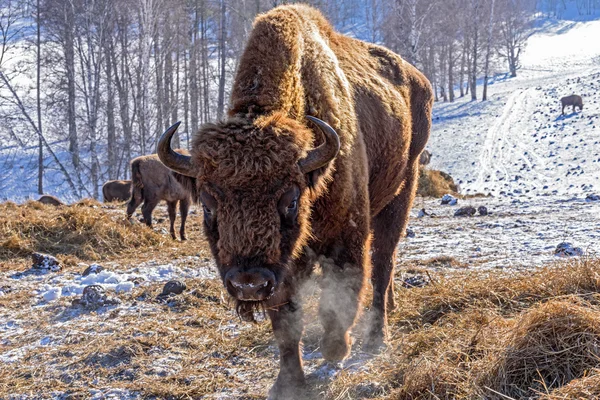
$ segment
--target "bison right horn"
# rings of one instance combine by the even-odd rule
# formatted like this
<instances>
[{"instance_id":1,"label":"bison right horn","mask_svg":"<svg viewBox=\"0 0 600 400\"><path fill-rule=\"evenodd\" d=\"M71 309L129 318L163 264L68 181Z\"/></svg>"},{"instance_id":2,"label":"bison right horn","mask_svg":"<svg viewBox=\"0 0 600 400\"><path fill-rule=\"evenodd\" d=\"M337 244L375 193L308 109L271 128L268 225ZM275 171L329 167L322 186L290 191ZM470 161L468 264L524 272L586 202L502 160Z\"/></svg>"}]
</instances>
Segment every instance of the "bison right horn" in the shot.
<instances>
[{"instance_id":1,"label":"bison right horn","mask_svg":"<svg viewBox=\"0 0 600 400\"><path fill-rule=\"evenodd\" d=\"M157 153L162 163L172 170L183 175L193 177L197 177L197 168L193 165L191 157L186 155L181 154L172 150L171 145L171 139L181 122L177 122L166 130L162 135L157 146Z\"/></svg>"},{"instance_id":2,"label":"bison right horn","mask_svg":"<svg viewBox=\"0 0 600 400\"><path fill-rule=\"evenodd\" d=\"M305 116L320 128L325 137L325 142L316 148L309 151L306 157L298 161L299 166L301 170L305 174L320 168L324 166L336 157L340 149L340 141L337 132L327 123L317 118L310 116Z\"/></svg>"}]
</instances>

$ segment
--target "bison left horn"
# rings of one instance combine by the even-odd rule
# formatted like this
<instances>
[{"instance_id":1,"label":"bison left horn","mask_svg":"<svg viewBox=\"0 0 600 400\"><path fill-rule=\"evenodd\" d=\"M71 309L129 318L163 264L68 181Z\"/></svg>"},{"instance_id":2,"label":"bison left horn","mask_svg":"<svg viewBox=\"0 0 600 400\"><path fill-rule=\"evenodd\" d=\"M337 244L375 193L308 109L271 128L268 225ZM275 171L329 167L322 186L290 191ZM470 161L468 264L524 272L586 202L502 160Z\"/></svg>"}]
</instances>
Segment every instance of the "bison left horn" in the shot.
<instances>
[{"instance_id":1,"label":"bison left horn","mask_svg":"<svg viewBox=\"0 0 600 400\"><path fill-rule=\"evenodd\" d=\"M174 151L171 147L171 139L181 122L177 122L166 130L162 135L157 146L157 153L162 163L172 170L186 176L197 177L197 170L193 164L190 156L184 155Z\"/></svg>"},{"instance_id":2,"label":"bison left horn","mask_svg":"<svg viewBox=\"0 0 600 400\"><path fill-rule=\"evenodd\" d=\"M306 118L318 126L325 136L325 142L319 146L309 151L306 157L298 161L299 166L301 170L305 174L323 167L336 157L340 149L340 141L337 132L327 123L317 118L310 116L306 116Z\"/></svg>"}]
</instances>

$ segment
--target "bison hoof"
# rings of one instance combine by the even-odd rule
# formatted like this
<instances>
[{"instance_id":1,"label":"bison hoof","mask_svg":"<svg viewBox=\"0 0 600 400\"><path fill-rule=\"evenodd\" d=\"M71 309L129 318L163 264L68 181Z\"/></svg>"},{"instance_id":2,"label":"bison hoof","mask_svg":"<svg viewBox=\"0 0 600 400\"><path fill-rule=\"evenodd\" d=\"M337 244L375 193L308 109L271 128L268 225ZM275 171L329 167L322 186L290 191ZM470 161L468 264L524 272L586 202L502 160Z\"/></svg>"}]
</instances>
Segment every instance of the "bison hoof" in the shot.
<instances>
[{"instance_id":1,"label":"bison hoof","mask_svg":"<svg viewBox=\"0 0 600 400\"><path fill-rule=\"evenodd\" d=\"M388 314L396 310L397 306L397 305L393 296L394 295L388 296L387 309Z\"/></svg>"},{"instance_id":2,"label":"bison hoof","mask_svg":"<svg viewBox=\"0 0 600 400\"><path fill-rule=\"evenodd\" d=\"M384 336L383 332L370 332L367 336L362 346L362 350L366 353L374 354L378 354L382 352L385 348Z\"/></svg>"},{"instance_id":3,"label":"bison hoof","mask_svg":"<svg viewBox=\"0 0 600 400\"><path fill-rule=\"evenodd\" d=\"M351 342L348 331L343 334L344 335L339 334L329 333L325 333L321 345L321 349L323 356L325 360L335 362L340 361L346 358L350 352L351 348Z\"/></svg>"},{"instance_id":4,"label":"bison hoof","mask_svg":"<svg viewBox=\"0 0 600 400\"><path fill-rule=\"evenodd\" d=\"M299 382L292 382L286 379L282 379L280 375L277 380L275 384L271 389L268 396L267 400L307 400L310 398L308 394L307 386L303 380Z\"/></svg>"}]
</instances>

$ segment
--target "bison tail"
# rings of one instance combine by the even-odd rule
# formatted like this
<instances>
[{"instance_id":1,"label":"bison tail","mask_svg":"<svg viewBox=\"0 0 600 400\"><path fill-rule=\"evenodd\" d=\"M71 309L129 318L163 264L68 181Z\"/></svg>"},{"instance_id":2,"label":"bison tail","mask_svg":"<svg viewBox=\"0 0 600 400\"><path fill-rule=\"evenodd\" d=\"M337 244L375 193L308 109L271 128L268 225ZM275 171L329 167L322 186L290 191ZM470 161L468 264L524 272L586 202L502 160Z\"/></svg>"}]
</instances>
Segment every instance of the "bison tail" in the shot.
<instances>
[{"instance_id":1,"label":"bison tail","mask_svg":"<svg viewBox=\"0 0 600 400\"><path fill-rule=\"evenodd\" d=\"M198 204L200 202L199 197L199 193L197 189L197 182L196 178L185 176L171 170L171 174L176 180L184 189L188 193L189 193L193 202Z\"/></svg>"},{"instance_id":2,"label":"bison tail","mask_svg":"<svg viewBox=\"0 0 600 400\"><path fill-rule=\"evenodd\" d=\"M140 166L138 162L134 161L131 165L131 178L132 182L131 195L131 199L132 203L136 199L141 202L143 199L143 186L142 176L140 170Z\"/></svg>"},{"instance_id":3,"label":"bison tail","mask_svg":"<svg viewBox=\"0 0 600 400\"><path fill-rule=\"evenodd\" d=\"M140 167L139 163L134 161L131 165L131 174L132 184L133 188L137 188L142 189L143 187L142 176L140 171Z\"/></svg>"}]
</instances>

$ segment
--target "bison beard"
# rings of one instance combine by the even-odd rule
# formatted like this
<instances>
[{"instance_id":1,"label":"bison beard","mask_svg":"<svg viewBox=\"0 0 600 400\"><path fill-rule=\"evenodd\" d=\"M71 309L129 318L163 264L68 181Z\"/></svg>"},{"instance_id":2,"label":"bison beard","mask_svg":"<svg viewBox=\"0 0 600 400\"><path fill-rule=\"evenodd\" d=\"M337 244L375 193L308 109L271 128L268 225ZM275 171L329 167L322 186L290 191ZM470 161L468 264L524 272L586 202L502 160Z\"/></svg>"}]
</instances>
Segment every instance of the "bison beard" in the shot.
<instances>
[{"instance_id":1,"label":"bison beard","mask_svg":"<svg viewBox=\"0 0 600 400\"><path fill-rule=\"evenodd\" d=\"M321 345L322 354L329 361L342 361L350 352L351 342L349 334L362 307L362 300L372 264L373 305L370 327L363 342L366 350L377 350L384 342L387 311L394 307L393 276L396 246L405 229L416 188L420 155L428 140L431 121L432 91L428 81L419 71L385 48L355 40L336 33L318 11L304 5L281 6L257 18L240 63L233 87L228 121L203 126L194 138L190 155L173 152L170 143L178 125L168 128L159 142L158 154L163 164L182 175L177 178L204 210L204 230L225 286L237 303L236 309L243 319L252 321L254 312L264 309L269 315L280 352L280 372L270 393L272 398L287 399L303 397L305 383L300 352L300 342L303 330L300 289L319 263L323 272L319 317L325 332Z\"/></svg>"}]
</instances>

